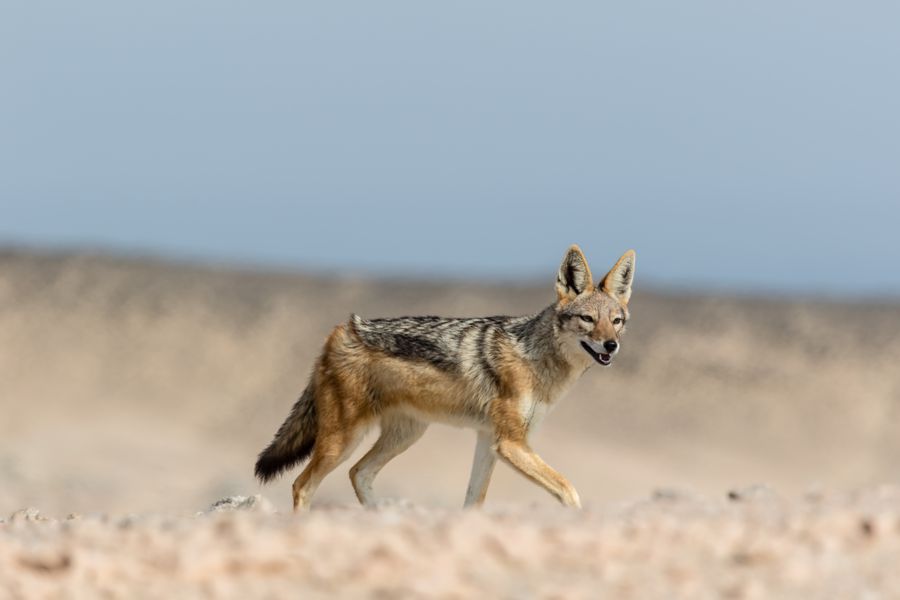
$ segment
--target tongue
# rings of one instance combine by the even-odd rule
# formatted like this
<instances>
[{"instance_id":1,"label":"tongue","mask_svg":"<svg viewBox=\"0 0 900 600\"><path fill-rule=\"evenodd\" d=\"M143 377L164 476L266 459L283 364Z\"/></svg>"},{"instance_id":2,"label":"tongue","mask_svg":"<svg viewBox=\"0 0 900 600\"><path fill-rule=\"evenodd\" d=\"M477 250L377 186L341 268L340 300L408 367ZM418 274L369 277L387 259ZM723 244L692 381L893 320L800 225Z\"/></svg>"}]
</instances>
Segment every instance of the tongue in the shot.
<instances>
[{"instance_id":1,"label":"tongue","mask_svg":"<svg viewBox=\"0 0 900 600\"><path fill-rule=\"evenodd\" d=\"M603 361L609 361L611 357L610 356L609 354L602 354L601 352L600 357Z\"/></svg>"}]
</instances>

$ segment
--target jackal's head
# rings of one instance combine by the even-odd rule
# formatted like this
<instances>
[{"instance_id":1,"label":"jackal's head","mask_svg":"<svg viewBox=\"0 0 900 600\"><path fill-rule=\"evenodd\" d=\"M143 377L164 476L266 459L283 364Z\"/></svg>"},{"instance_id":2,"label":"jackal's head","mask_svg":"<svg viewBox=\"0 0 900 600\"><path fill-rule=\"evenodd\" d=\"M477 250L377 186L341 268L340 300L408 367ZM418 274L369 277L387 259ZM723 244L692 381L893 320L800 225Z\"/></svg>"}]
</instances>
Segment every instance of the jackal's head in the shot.
<instances>
[{"instance_id":1,"label":"jackal's head","mask_svg":"<svg viewBox=\"0 0 900 600\"><path fill-rule=\"evenodd\" d=\"M558 328L561 344L569 356L583 360L586 355L603 366L609 366L620 347L620 338L624 332L629 316L627 305L630 298L635 266L635 254L633 250L626 251L596 286L584 255L577 245L572 245L569 249L559 269L556 287L558 298L556 306Z\"/></svg>"}]
</instances>

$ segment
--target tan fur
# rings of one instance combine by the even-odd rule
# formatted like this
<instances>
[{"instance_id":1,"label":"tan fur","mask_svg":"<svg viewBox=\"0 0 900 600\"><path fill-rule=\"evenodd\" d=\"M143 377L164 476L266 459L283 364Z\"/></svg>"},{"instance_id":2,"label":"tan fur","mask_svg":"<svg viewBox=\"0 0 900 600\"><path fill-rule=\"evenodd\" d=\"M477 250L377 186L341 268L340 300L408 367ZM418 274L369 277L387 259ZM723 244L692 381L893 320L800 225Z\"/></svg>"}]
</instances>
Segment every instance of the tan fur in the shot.
<instances>
[{"instance_id":1,"label":"tan fur","mask_svg":"<svg viewBox=\"0 0 900 600\"><path fill-rule=\"evenodd\" d=\"M554 316L561 324L546 355L530 356L520 342L495 328L484 344L490 344L493 375L490 385L485 377L465 375L476 370L477 349L474 338L460 341L462 376L441 369L432 364L391 355L367 345L354 328L354 321L336 327L329 335L316 366L310 387L314 392L316 426L315 443L309 463L293 484L294 509L306 508L322 479L351 454L367 431L378 422L382 433L373 447L349 472L358 499L365 505L373 504L372 483L380 468L420 438L431 420L474 428L480 432L465 505L482 504L497 457L546 489L567 506L581 506L578 494L569 482L542 460L528 445L529 433L561 395L594 360L578 344L580 339L598 343L618 339L624 324L614 325L612 320L625 315L634 263L633 252L626 253L604 279L601 289L595 288L586 260L577 245L572 247L561 265ZM585 311L595 320L590 324L571 311Z\"/></svg>"}]
</instances>

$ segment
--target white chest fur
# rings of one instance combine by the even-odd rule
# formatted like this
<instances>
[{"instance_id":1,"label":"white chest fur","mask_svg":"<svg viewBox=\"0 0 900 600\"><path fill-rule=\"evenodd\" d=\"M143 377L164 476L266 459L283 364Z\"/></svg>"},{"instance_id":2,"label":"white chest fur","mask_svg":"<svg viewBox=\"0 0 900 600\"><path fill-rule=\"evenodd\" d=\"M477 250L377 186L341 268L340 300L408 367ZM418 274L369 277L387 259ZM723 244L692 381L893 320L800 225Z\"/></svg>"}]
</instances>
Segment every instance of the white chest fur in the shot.
<instances>
[{"instance_id":1,"label":"white chest fur","mask_svg":"<svg viewBox=\"0 0 900 600\"><path fill-rule=\"evenodd\" d=\"M529 434L536 430L552 407L549 403L536 399L529 395L522 398L519 402L519 410L527 430Z\"/></svg>"}]
</instances>

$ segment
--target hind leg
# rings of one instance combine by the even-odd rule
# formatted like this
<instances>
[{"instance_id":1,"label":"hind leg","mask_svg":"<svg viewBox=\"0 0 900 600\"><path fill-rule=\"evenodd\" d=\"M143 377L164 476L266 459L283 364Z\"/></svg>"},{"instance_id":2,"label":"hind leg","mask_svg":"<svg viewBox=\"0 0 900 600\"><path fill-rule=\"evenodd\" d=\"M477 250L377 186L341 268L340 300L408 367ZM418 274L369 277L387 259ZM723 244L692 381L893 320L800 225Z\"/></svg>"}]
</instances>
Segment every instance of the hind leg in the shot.
<instances>
[{"instance_id":1,"label":"hind leg","mask_svg":"<svg viewBox=\"0 0 900 600\"><path fill-rule=\"evenodd\" d=\"M356 448L364 436L367 428L359 425L355 430L337 432L330 434L319 434L316 441L311 460L301 474L297 477L292 486L294 511L299 511L308 508L314 494L323 479L335 468L347 459Z\"/></svg>"},{"instance_id":2,"label":"hind leg","mask_svg":"<svg viewBox=\"0 0 900 600\"><path fill-rule=\"evenodd\" d=\"M380 436L374 445L350 470L350 477L355 492L360 502L366 506L372 506L374 502L372 487L375 478L381 469L391 460L406 450L421 438L427 428L427 423L402 415L389 415L382 418Z\"/></svg>"}]
</instances>

